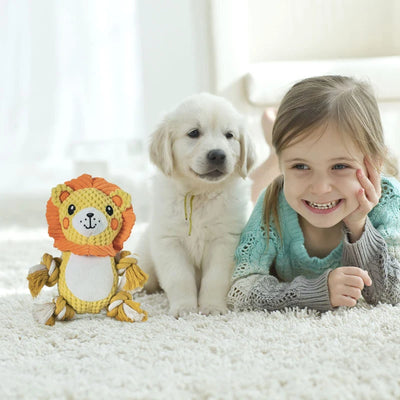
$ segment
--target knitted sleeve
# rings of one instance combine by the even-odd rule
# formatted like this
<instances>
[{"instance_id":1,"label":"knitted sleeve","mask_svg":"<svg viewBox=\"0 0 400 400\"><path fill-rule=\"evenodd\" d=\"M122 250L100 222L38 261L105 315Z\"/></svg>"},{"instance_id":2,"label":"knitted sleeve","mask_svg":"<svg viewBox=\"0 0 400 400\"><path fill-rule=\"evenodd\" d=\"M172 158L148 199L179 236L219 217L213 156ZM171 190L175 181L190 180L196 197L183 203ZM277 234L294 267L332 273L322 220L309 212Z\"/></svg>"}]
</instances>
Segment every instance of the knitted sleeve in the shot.
<instances>
[{"instance_id":1,"label":"knitted sleeve","mask_svg":"<svg viewBox=\"0 0 400 400\"><path fill-rule=\"evenodd\" d=\"M308 307L323 311L331 309L327 281L329 270L316 279L307 279L302 276L297 277L291 282L281 282L274 276L270 274L270 268L281 245L280 238L273 223L269 228L269 235L266 234L263 219L263 200L264 196L260 196L247 225L242 233L239 245L236 252L236 268L233 275L233 283L228 295L228 305L235 310L276 310L291 306Z\"/></svg>"},{"instance_id":2,"label":"knitted sleeve","mask_svg":"<svg viewBox=\"0 0 400 400\"><path fill-rule=\"evenodd\" d=\"M290 282L279 282L278 279L271 275L254 274L247 277L236 280L232 286L228 294L228 306L237 311L250 310L264 310L271 311L283 309L287 307L297 307L304 308L306 307L320 311L325 311L333 309L330 302L327 280L330 270L326 270L322 275L315 279L308 279L303 276L299 276Z\"/></svg>"},{"instance_id":3,"label":"knitted sleeve","mask_svg":"<svg viewBox=\"0 0 400 400\"><path fill-rule=\"evenodd\" d=\"M276 255L277 249L280 244L280 238L273 224L269 228L269 236L267 234L263 218L263 211L264 193L259 198L249 219L241 235L239 243L235 253L235 258L236 266L233 275L233 279L259 273L267 275Z\"/></svg>"},{"instance_id":4,"label":"knitted sleeve","mask_svg":"<svg viewBox=\"0 0 400 400\"><path fill-rule=\"evenodd\" d=\"M375 304L380 301L387 303L396 304L400 302L400 191L389 181L385 181L382 186L382 197L379 203L367 219L363 234L359 240L355 243L350 243L346 234L344 241L342 264L346 266L356 266L367 271L372 279L372 286L363 288L363 296L368 303Z\"/></svg>"}]
</instances>

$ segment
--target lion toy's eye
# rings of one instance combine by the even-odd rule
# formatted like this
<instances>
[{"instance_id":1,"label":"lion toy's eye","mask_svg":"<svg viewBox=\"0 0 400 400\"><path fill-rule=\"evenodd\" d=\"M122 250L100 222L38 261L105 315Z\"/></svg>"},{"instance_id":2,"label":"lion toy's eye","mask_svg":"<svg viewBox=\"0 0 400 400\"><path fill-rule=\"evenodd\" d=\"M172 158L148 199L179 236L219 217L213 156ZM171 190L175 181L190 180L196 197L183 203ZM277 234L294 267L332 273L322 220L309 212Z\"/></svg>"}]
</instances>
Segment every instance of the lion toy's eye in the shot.
<instances>
[{"instance_id":1,"label":"lion toy's eye","mask_svg":"<svg viewBox=\"0 0 400 400\"><path fill-rule=\"evenodd\" d=\"M69 215L73 215L76 209L75 205L73 204L71 204L68 208L68 213Z\"/></svg>"},{"instance_id":2,"label":"lion toy's eye","mask_svg":"<svg viewBox=\"0 0 400 400\"><path fill-rule=\"evenodd\" d=\"M109 216L112 216L114 211L113 212L113 208L112 207L108 205L106 208L106 211Z\"/></svg>"}]
</instances>

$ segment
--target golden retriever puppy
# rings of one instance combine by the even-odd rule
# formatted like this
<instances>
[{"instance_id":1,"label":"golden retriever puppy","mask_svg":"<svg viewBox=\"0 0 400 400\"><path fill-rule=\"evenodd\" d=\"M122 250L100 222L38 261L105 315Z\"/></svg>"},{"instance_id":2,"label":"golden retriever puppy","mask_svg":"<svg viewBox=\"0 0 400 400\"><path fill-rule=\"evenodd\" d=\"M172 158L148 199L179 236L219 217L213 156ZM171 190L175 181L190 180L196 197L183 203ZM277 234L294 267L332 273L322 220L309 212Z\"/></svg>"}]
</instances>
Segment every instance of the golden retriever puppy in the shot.
<instances>
[{"instance_id":1,"label":"golden retriever puppy","mask_svg":"<svg viewBox=\"0 0 400 400\"><path fill-rule=\"evenodd\" d=\"M229 102L220 97L204 93L190 96L165 117L151 137L150 154L152 162L161 170L154 183L152 213L149 225L139 245L137 253L140 267L150 275L146 288L148 292L156 291L161 287L165 292L169 301L170 313L176 317L198 311L204 314L218 314L227 312L226 299L234 263L234 253L242 230L247 220L251 207L249 182L245 179L254 162L254 148L244 126L244 120Z\"/></svg>"}]
</instances>

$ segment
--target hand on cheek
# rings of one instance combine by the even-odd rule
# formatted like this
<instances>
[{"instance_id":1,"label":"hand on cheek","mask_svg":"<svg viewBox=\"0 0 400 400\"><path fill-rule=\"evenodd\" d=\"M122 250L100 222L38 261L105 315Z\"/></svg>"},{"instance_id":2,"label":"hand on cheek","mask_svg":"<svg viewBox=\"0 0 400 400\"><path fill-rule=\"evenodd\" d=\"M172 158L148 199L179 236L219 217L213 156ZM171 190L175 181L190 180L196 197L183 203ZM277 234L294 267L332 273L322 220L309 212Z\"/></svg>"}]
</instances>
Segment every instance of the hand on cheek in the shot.
<instances>
[{"instance_id":1,"label":"hand on cheek","mask_svg":"<svg viewBox=\"0 0 400 400\"><path fill-rule=\"evenodd\" d=\"M356 175L361 187L356 194L358 205L358 207L349 215L343 221L350 232L350 241L355 242L360 238L363 232L368 213L378 204L381 194L381 189L380 174L371 164L368 159L364 160L366 166L367 174L361 169L356 170Z\"/></svg>"}]
</instances>

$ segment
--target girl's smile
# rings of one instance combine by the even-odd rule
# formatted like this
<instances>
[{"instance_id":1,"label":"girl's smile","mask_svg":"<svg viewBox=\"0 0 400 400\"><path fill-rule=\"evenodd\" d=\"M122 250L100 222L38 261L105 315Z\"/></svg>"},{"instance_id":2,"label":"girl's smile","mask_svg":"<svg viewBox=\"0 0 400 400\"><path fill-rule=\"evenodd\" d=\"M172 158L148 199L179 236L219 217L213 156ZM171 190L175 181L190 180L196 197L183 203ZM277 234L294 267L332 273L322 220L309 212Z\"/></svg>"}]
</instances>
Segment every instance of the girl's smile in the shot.
<instances>
[{"instance_id":1,"label":"girl's smile","mask_svg":"<svg viewBox=\"0 0 400 400\"><path fill-rule=\"evenodd\" d=\"M311 212L313 212L317 214L328 214L335 211L342 203L342 199L338 199L340 200L331 201L326 203L317 203L305 200L303 200L307 208L308 207L309 208Z\"/></svg>"}]
</instances>

